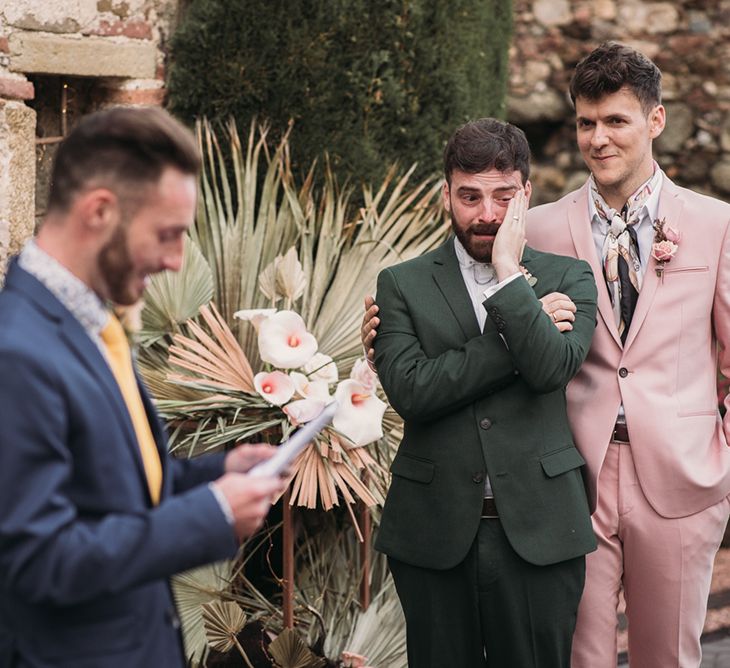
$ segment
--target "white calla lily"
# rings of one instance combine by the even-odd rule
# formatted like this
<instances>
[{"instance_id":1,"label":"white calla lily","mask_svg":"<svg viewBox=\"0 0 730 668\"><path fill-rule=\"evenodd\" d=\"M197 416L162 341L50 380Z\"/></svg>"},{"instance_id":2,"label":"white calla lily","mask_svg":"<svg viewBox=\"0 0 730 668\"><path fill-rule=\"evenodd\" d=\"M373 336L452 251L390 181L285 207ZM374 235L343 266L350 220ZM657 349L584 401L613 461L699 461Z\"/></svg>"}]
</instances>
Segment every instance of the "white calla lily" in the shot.
<instances>
[{"instance_id":1,"label":"white calla lily","mask_svg":"<svg viewBox=\"0 0 730 668\"><path fill-rule=\"evenodd\" d=\"M311 380L321 380L325 381L329 384L337 383L339 379L337 365L330 356L317 352L303 367L303 371L308 375Z\"/></svg>"},{"instance_id":2,"label":"white calla lily","mask_svg":"<svg viewBox=\"0 0 730 668\"><path fill-rule=\"evenodd\" d=\"M290 400L294 394L295 390L294 382L288 375L280 371L274 371L272 372L260 372L254 376L254 387L264 398L272 404L279 406Z\"/></svg>"},{"instance_id":3,"label":"white calla lily","mask_svg":"<svg viewBox=\"0 0 730 668\"><path fill-rule=\"evenodd\" d=\"M290 377L293 381L295 385L296 394L303 398L314 398L322 400L326 400L330 399L329 386L325 381L319 380L311 380L304 374L297 372L290 372Z\"/></svg>"},{"instance_id":4,"label":"white calla lily","mask_svg":"<svg viewBox=\"0 0 730 668\"><path fill-rule=\"evenodd\" d=\"M353 379L348 379L339 383L334 397L339 402L339 407L332 422L335 429L344 435L357 447L366 445L383 437L382 420L387 405L372 392L368 390L364 385Z\"/></svg>"},{"instance_id":5,"label":"white calla lily","mask_svg":"<svg viewBox=\"0 0 730 668\"><path fill-rule=\"evenodd\" d=\"M374 392L377 386L378 380L378 376L370 367L366 360L363 358L355 362L351 371L350 378L355 380L361 384L370 392Z\"/></svg>"},{"instance_id":6,"label":"white calla lily","mask_svg":"<svg viewBox=\"0 0 730 668\"><path fill-rule=\"evenodd\" d=\"M234 313L232 317L245 321L250 321L256 330L258 331L261 322L275 313L276 313L276 309L248 309L244 310L240 310Z\"/></svg>"},{"instance_id":7,"label":"white calla lily","mask_svg":"<svg viewBox=\"0 0 730 668\"><path fill-rule=\"evenodd\" d=\"M288 417L291 423L295 426L311 421L319 415L326 405L326 401L312 398L306 398L304 399L296 400L289 403L283 407L283 411Z\"/></svg>"},{"instance_id":8,"label":"white calla lily","mask_svg":"<svg viewBox=\"0 0 730 668\"><path fill-rule=\"evenodd\" d=\"M258 343L261 360L280 368L286 369L299 368L311 359L317 351L318 344L314 336L306 330L305 324L300 315L292 311L283 310L275 313L261 322L258 332Z\"/></svg>"}]
</instances>

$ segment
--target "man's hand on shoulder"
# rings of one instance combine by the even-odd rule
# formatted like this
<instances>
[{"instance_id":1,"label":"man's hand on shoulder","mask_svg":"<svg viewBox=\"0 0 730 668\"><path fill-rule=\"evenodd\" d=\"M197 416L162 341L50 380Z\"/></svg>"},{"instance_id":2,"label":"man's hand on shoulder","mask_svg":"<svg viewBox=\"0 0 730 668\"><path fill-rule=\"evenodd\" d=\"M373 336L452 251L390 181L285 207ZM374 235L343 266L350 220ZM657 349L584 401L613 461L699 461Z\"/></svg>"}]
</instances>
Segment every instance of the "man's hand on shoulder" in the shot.
<instances>
[{"instance_id":1,"label":"man's hand on shoulder","mask_svg":"<svg viewBox=\"0 0 730 668\"><path fill-rule=\"evenodd\" d=\"M573 330L572 324L575 319L576 307L573 301L567 295L557 292L553 292L542 297L539 301L541 302L543 310L551 319L560 333Z\"/></svg>"},{"instance_id":2,"label":"man's hand on shoulder","mask_svg":"<svg viewBox=\"0 0 730 668\"><path fill-rule=\"evenodd\" d=\"M372 296L367 294L364 301L365 307L361 328L361 339L367 362L372 370L376 371L374 364L374 353L373 342L377 332L377 327L381 323L377 315L379 309Z\"/></svg>"}]
</instances>

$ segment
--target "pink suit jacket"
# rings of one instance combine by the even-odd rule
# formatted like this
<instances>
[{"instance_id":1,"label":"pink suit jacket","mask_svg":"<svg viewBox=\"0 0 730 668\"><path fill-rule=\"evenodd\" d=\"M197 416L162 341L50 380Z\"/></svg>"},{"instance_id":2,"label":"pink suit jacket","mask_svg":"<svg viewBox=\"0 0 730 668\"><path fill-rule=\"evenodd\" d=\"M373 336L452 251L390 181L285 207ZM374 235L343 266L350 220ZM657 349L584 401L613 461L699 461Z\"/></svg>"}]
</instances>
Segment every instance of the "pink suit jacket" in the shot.
<instances>
[{"instance_id":1,"label":"pink suit jacket","mask_svg":"<svg viewBox=\"0 0 730 668\"><path fill-rule=\"evenodd\" d=\"M590 508L596 509L597 480L611 437L619 406L623 402L636 470L643 492L655 511L663 517L685 517L717 503L730 492L730 411L723 424L717 408L717 343L723 372L730 375L730 205L674 185L665 175L657 216L682 234L678 250L659 277L655 258L649 260L626 345L622 347L589 223L587 184L554 203L538 206L528 212L527 237L529 245L540 250L580 258L591 263L598 288L598 322L588 357L567 390L569 420L577 446L586 460Z\"/></svg>"}]
</instances>

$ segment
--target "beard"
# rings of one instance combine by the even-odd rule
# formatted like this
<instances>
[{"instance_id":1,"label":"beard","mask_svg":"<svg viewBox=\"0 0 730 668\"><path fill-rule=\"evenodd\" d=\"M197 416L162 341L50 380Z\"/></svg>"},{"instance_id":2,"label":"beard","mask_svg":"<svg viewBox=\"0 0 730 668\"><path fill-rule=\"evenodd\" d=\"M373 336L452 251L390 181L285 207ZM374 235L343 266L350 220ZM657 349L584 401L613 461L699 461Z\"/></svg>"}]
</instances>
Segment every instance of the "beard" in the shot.
<instances>
[{"instance_id":1,"label":"beard","mask_svg":"<svg viewBox=\"0 0 730 668\"><path fill-rule=\"evenodd\" d=\"M126 225L123 220L118 225L111 238L99 253L98 262L100 273L108 289L108 298L113 302L120 305L131 305L138 301L139 295L135 294L132 288L132 280L134 273L133 265L128 249Z\"/></svg>"},{"instance_id":2,"label":"beard","mask_svg":"<svg viewBox=\"0 0 730 668\"><path fill-rule=\"evenodd\" d=\"M455 235L469 255L471 257L478 262L491 263L494 238L487 239L482 235L496 235L500 227L500 223L480 223L469 226L463 226L459 224L452 212L451 221L452 229Z\"/></svg>"}]
</instances>

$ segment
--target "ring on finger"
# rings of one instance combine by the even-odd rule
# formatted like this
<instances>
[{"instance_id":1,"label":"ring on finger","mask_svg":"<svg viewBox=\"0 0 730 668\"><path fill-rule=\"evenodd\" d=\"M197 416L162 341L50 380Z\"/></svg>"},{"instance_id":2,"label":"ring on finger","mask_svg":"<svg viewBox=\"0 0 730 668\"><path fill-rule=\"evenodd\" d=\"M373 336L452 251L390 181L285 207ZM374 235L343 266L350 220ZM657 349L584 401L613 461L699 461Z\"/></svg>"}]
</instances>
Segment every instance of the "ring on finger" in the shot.
<instances>
[{"instance_id":1,"label":"ring on finger","mask_svg":"<svg viewBox=\"0 0 730 668\"><path fill-rule=\"evenodd\" d=\"M551 317L554 323L557 323L557 316L555 311L551 313Z\"/></svg>"}]
</instances>

